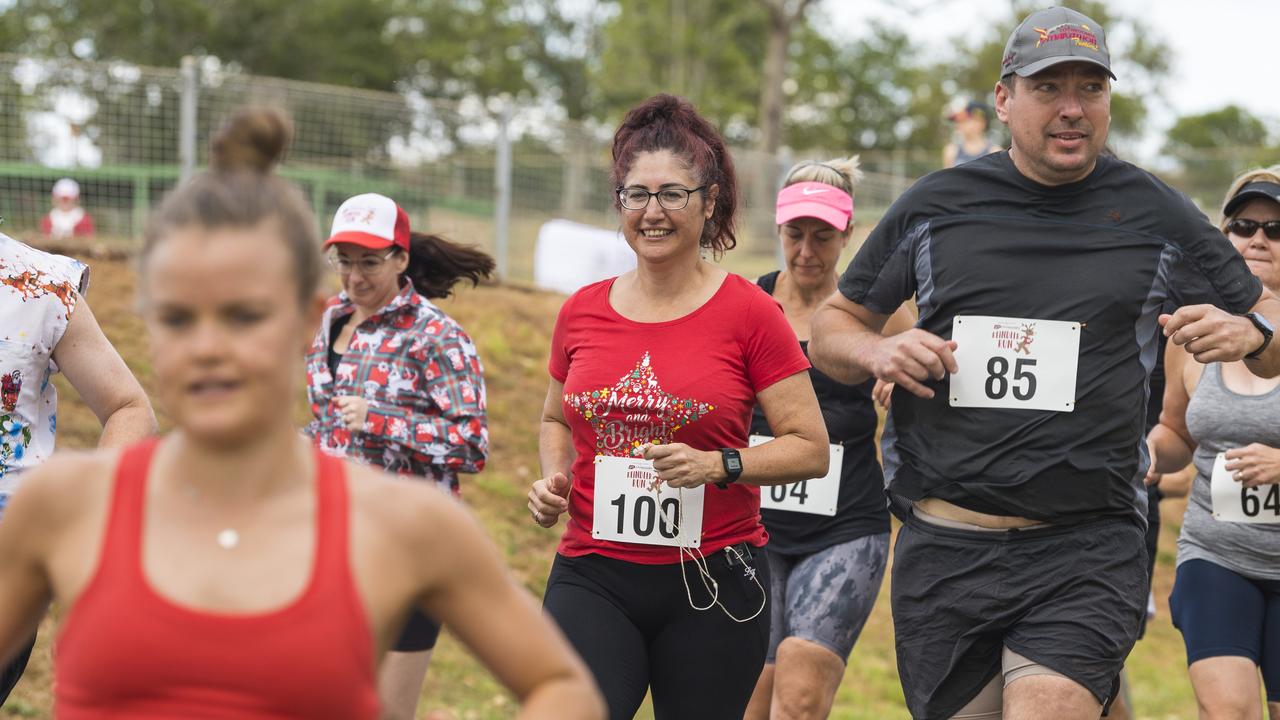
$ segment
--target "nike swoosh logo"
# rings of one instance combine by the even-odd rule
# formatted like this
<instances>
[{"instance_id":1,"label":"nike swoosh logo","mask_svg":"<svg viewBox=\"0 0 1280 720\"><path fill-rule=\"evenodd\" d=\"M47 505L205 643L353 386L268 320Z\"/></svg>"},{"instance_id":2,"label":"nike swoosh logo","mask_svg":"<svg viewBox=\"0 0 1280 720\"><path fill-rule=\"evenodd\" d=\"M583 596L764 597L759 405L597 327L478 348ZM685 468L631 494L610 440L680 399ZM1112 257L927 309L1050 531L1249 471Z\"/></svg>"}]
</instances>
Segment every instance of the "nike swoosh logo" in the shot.
<instances>
[{"instance_id":1,"label":"nike swoosh logo","mask_svg":"<svg viewBox=\"0 0 1280 720\"><path fill-rule=\"evenodd\" d=\"M802 195L806 196L824 193L830 190L827 188L802 188Z\"/></svg>"}]
</instances>

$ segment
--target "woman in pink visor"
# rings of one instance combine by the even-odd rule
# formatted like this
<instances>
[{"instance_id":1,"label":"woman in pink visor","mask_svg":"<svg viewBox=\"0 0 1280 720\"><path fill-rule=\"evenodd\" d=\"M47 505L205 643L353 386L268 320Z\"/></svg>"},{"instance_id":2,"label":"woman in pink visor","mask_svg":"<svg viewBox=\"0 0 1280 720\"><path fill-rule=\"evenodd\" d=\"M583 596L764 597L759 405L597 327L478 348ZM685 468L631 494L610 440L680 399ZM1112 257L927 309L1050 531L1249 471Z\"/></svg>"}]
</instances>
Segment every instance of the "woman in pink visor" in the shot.
<instances>
[{"instance_id":1,"label":"woman in pink visor","mask_svg":"<svg viewBox=\"0 0 1280 720\"><path fill-rule=\"evenodd\" d=\"M873 380L857 386L842 385L812 367L810 375L831 442L829 471L825 477L761 489L761 514L770 537L766 552L771 573L771 629L767 658L746 715L747 720L765 720L770 717L827 718L853 647L874 605L884 575L889 547L889 525L881 468L874 451L877 416L872 399ZM853 187L861 177L856 157L818 162L803 162L791 169L777 198L776 220L785 268L760 277L756 282L780 304L806 355L812 316L819 305L837 289L837 265L853 231ZM773 435L758 407L751 422L752 443ZM914 320L905 312L891 320L887 334L909 328Z\"/></svg>"}]
</instances>

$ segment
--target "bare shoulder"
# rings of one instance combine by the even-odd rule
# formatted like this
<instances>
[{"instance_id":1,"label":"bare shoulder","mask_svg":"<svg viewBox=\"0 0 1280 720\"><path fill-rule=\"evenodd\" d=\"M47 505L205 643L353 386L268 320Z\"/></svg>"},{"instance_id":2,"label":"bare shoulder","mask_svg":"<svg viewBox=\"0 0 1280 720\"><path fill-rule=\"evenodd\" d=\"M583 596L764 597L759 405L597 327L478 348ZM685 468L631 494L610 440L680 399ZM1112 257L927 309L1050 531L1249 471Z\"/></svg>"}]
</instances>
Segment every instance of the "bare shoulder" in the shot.
<instances>
[{"instance_id":1,"label":"bare shoulder","mask_svg":"<svg viewBox=\"0 0 1280 720\"><path fill-rule=\"evenodd\" d=\"M467 512L454 498L425 481L399 477L370 467L347 462L348 487L353 511L373 526L397 537L398 541L417 542L430 542L459 524L472 522Z\"/></svg>"},{"instance_id":2,"label":"bare shoulder","mask_svg":"<svg viewBox=\"0 0 1280 720\"><path fill-rule=\"evenodd\" d=\"M80 517L87 511L101 507L110 494L114 472L119 460L120 449L105 449L90 451L60 451L36 468L23 474L21 484L6 509L6 519L24 518L43 525L65 522Z\"/></svg>"}]
</instances>

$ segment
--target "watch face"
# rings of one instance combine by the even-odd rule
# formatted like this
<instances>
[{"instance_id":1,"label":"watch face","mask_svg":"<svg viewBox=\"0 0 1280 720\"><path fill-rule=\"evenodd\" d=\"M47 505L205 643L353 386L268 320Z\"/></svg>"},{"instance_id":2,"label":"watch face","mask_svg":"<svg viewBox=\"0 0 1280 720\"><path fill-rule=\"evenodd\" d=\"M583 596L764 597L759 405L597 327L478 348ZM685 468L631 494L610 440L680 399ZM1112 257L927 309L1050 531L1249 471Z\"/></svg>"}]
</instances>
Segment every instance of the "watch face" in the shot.
<instances>
[{"instance_id":1,"label":"watch face","mask_svg":"<svg viewBox=\"0 0 1280 720\"><path fill-rule=\"evenodd\" d=\"M742 468L740 457L729 457L726 462L727 470L730 472L736 473L741 472Z\"/></svg>"},{"instance_id":2,"label":"watch face","mask_svg":"<svg viewBox=\"0 0 1280 720\"><path fill-rule=\"evenodd\" d=\"M1249 313L1251 318L1261 331L1268 333L1273 333L1274 329L1270 322L1265 317L1258 312Z\"/></svg>"}]
</instances>

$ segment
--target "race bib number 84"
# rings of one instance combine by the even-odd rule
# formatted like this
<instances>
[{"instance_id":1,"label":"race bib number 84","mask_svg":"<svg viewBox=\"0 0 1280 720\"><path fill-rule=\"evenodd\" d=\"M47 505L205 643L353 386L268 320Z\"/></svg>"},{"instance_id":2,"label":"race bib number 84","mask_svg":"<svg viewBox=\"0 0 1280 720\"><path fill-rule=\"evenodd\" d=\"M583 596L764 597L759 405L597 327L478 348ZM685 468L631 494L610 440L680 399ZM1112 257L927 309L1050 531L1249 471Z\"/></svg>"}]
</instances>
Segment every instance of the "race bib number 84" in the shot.
<instances>
[{"instance_id":1,"label":"race bib number 84","mask_svg":"<svg viewBox=\"0 0 1280 720\"><path fill-rule=\"evenodd\" d=\"M593 538L632 543L671 546L698 547L701 541L705 487L675 489L656 483L657 475L650 461L634 458L607 456L596 456L595 461L595 479L593 509Z\"/></svg>"},{"instance_id":2,"label":"race bib number 84","mask_svg":"<svg viewBox=\"0 0 1280 720\"><path fill-rule=\"evenodd\" d=\"M1253 487L1246 487L1232 477L1232 473L1225 468L1226 459L1224 454L1220 453L1216 457L1211 477L1211 497L1213 516L1221 521L1248 523L1280 523L1280 485L1270 484Z\"/></svg>"},{"instance_id":3,"label":"race bib number 84","mask_svg":"<svg viewBox=\"0 0 1280 720\"><path fill-rule=\"evenodd\" d=\"M952 337L957 344L955 355L960 372L950 375L950 406L1070 412L1074 410L1080 339L1080 323L1070 322L988 316L955 316Z\"/></svg>"}]
</instances>

